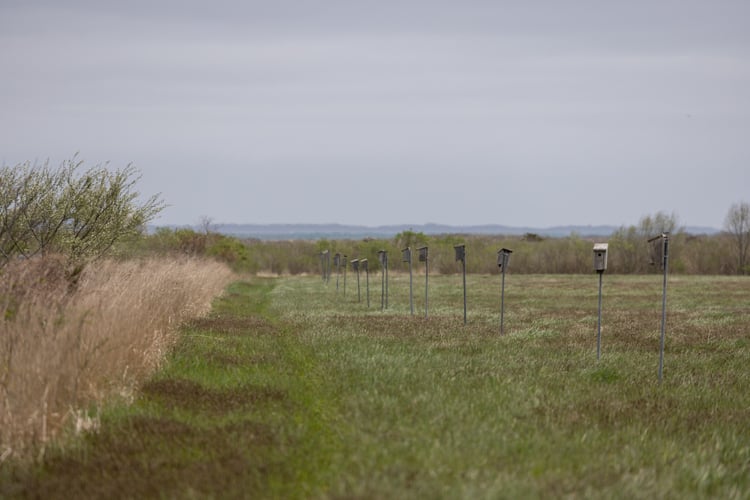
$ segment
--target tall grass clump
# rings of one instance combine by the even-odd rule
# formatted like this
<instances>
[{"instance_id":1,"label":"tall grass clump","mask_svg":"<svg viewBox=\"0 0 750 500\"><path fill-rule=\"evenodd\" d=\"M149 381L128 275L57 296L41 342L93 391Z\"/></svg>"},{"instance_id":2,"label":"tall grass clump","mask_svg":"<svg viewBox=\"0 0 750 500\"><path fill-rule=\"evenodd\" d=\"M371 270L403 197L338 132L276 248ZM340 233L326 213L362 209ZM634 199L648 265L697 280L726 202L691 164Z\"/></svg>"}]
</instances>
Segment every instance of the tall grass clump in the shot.
<instances>
[{"instance_id":1,"label":"tall grass clump","mask_svg":"<svg viewBox=\"0 0 750 500\"><path fill-rule=\"evenodd\" d=\"M175 338L178 325L208 312L212 299L221 293L234 274L224 265L213 261L187 259L101 260L87 267L74 283L64 273L63 257L44 257L12 262L3 269L0 278L0 463L11 457L27 457L43 453L47 443L64 429L80 429L97 424L91 413L105 397L120 396L128 398L136 384L157 368Z\"/></svg>"}]
</instances>

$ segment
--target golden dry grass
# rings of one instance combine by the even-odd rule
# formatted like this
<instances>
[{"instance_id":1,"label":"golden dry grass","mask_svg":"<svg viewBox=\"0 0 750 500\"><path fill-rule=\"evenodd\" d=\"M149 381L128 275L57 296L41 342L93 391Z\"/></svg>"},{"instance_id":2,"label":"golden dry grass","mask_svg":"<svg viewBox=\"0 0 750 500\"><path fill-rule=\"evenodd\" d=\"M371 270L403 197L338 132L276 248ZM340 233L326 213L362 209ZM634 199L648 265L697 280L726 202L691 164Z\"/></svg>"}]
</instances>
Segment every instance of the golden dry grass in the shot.
<instances>
[{"instance_id":1,"label":"golden dry grass","mask_svg":"<svg viewBox=\"0 0 750 500\"><path fill-rule=\"evenodd\" d=\"M158 259L98 262L88 267L73 288L65 278L59 261L48 258L15 263L3 270L0 288L0 444L0 463L12 456L22 457L44 452L46 443L64 428L73 428L77 431L96 425L95 408L104 397L115 395L128 398L136 384L157 368L175 338L177 326L208 312L212 299L221 293L234 275L225 265L211 261Z\"/></svg>"}]
</instances>

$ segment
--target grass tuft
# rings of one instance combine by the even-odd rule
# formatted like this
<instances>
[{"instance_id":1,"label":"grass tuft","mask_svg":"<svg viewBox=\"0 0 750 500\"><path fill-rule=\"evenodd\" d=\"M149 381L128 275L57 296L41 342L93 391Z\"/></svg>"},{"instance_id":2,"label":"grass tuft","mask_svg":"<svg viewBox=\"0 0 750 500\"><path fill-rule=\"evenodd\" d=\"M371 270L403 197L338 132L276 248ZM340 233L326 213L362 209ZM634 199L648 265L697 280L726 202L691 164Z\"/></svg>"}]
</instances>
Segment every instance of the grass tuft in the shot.
<instances>
[{"instance_id":1,"label":"grass tuft","mask_svg":"<svg viewBox=\"0 0 750 500\"><path fill-rule=\"evenodd\" d=\"M0 321L0 453L5 459L43 454L47 444L65 428L97 427L87 422L96 414L95 407L106 398L119 397L130 400L136 385L160 367L173 342L180 323L208 312L212 299L222 291L233 274L223 265L208 261L183 260L104 261L88 267L73 285L60 270L60 264L55 257L16 263L5 270L0 288L0 308L5 319Z\"/></svg>"}]
</instances>

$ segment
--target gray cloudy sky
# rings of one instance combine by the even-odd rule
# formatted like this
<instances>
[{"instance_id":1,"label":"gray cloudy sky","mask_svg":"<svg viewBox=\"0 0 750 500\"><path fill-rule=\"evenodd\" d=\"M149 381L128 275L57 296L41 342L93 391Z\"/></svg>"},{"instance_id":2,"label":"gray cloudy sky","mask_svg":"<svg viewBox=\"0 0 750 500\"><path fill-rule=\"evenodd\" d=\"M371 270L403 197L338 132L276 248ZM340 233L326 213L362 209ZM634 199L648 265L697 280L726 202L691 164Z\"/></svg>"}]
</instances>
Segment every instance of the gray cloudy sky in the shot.
<instances>
[{"instance_id":1,"label":"gray cloudy sky","mask_svg":"<svg viewBox=\"0 0 750 500\"><path fill-rule=\"evenodd\" d=\"M631 224L656 211L676 212L683 224L720 227L732 201L750 201L750 4L747 0L519 1L371 0L263 1L0 1L0 164L49 159L56 164L78 152L89 165L109 160L116 168L132 162L144 174L138 188L145 194L160 192L169 206L156 223L191 224L208 215L216 222L389 224L394 223L500 224L538 227L569 224Z\"/></svg>"}]
</instances>

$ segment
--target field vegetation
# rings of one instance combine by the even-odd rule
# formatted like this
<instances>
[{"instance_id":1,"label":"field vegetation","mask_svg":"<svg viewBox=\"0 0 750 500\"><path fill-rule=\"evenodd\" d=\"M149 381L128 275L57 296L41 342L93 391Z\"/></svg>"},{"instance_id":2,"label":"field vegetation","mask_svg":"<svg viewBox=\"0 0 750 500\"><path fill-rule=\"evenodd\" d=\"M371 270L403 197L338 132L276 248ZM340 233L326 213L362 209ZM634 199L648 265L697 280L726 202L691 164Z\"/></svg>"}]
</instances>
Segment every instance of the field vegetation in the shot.
<instances>
[{"instance_id":1,"label":"field vegetation","mask_svg":"<svg viewBox=\"0 0 750 500\"><path fill-rule=\"evenodd\" d=\"M216 262L191 260L101 261L83 271L74 290L70 290L58 259L46 258L14 264L5 269L0 287L0 310L4 317L0 324L0 455L4 458L42 454L47 443L63 429L95 425L97 405L109 397L130 399L138 384L157 369L176 339L178 324L206 313L214 297L221 293L234 275L226 266Z\"/></svg>"},{"instance_id":2,"label":"field vegetation","mask_svg":"<svg viewBox=\"0 0 750 500\"><path fill-rule=\"evenodd\" d=\"M457 275L431 279L429 317L409 315L407 274L394 273L388 310L358 302L349 282L347 292L314 276L251 280L231 286L210 315L185 327L164 368L143 384L133 404L105 407L101 428L76 446L52 450L38 467L8 470L3 494L54 497L59 490L80 496L254 497L468 498L585 496L623 498L745 498L750 490L750 444L749 343L750 293L743 277L670 277L665 376L660 385L657 376L661 283L655 276L605 276L602 359L596 362L597 275L508 275L506 283L506 335L499 336L499 277L488 275L469 275L469 323L462 325L462 296ZM378 280L373 280L373 296L379 296Z\"/></svg>"},{"instance_id":3,"label":"field vegetation","mask_svg":"<svg viewBox=\"0 0 750 500\"><path fill-rule=\"evenodd\" d=\"M359 240L299 240L265 241L249 239L243 240L211 232L208 225L201 231L163 228L139 242L133 251L145 254L168 251L184 254L216 256L230 263L237 271L278 275L322 274L321 252L339 253L348 260L367 258L371 269L379 272L378 250L388 250L390 269L407 270L407 265L401 262L401 249L429 246L431 274L454 274L458 269L454 260L453 245L466 244L468 273L497 274L497 251L503 248L513 249L512 268L516 274L577 274L590 272L592 268L592 248L594 241L609 243L609 272L621 274L647 274L655 271L650 261L646 240L666 231L670 232L670 272L683 275L724 275L747 274L748 270L743 253L747 253L747 243L750 239L750 216L723 233L712 235L694 235L686 233L679 226L677 216L661 213L642 217L638 225L622 227L610 236L593 238L574 234L563 238L544 238L533 233L522 236L453 235L428 235L407 230L389 239L366 238Z\"/></svg>"},{"instance_id":4,"label":"field vegetation","mask_svg":"<svg viewBox=\"0 0 750 500\"><path fill-rule=\"evenodd\" d=\"M126 250L142 237L146 225L164 206L157 195L142 200L135 188L139 175L132 166L115 171L102 164L87 169L76 156L59 167L29 163L0 167L0 462L43 456L48 443L65 429L80 430L97 426L97 408L108 396L129 398L139 383L160 365L182 322L207 312L212 300L234 276L228 267L214 260L172 256L137 258Z\"/></svg>"},{"instance_id":5,"label":"field vegetation","mask_svg":"<svg viewBox=\"0 0 750 500\"><path fill-rule=\"evenodd\" d=\"M27 164L0 169L0 497L251 497L472 498L573 496L746 498L750 492L749 293L746 274L749 209L745 203L731 206L724 235L685 235L674 216L659 213L612 234L605 285L602 359L596 360L597 279L592 270L592 241L577 235L559 238L452 235L431 236L407 231L387 240L262 242L215 234L207 222L201 231L162 229L145 236L145 226L164 206L157 195L140 202L134 168L110 171L106 165L85 170L76 158L57 169ZM665 231L671 234L666 363L663 383L657 383L661 280L651 274L646 238ZM331 268L329 280L322 280L322 251L370 261L369 307L365 279L358 301L352 270ZM430 246L429 308L424 306L424 267L414 262L415 316L410 315L407 268L400 260L401 248ZM499 280L495 254L501 246L513 249L506 285L505 332L499 335ZM468 325L463 324L463 292L452 246L467 245ZM391 255L388 308L381 307L379 249Z\"/></svg>"}]
</instances>

